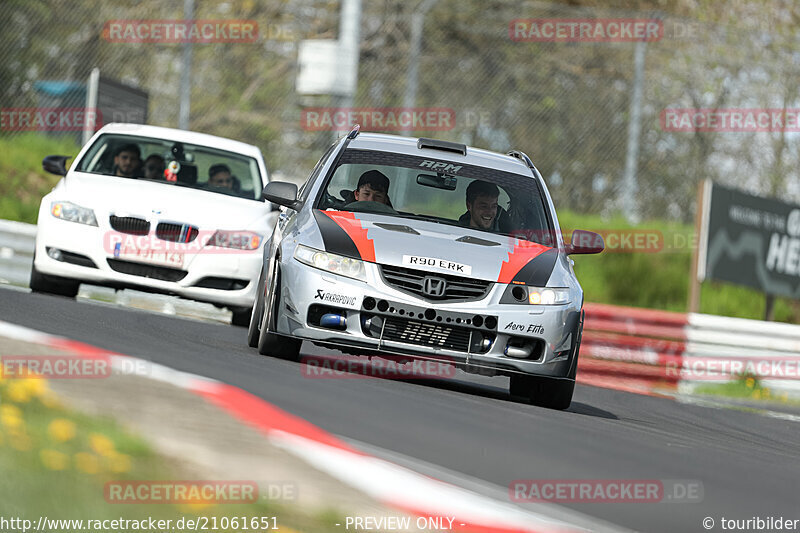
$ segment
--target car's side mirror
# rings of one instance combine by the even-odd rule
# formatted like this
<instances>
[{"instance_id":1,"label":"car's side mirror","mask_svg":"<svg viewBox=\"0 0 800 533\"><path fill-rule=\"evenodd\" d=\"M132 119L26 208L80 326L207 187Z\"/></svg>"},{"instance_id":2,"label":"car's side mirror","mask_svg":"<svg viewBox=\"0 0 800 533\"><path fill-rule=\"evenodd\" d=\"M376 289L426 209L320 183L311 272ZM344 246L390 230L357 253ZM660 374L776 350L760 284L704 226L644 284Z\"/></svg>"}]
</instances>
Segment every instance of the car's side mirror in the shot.
<instances>
[{"instance_id":1,"label":"car's side mirror","mask_svg":"<svg viewBox=\"0 0 800 533\"><path fill-rule=\"evenodd\" d=\"M602 236L595 232L584 230L575 230L572 234L571 243L566 246L566 254L595 254L604 251L604 241Z\"/></svg>"},{"instance_id":2,"label":"car's side mirror","mask_svg":"<svg viewBox=\"0 0 800 533\"><path fill-rule=\"evenodd\" d=\"M66 162L71 156L51 155L45 157L42 162L42 166L44 170L55 175L63 176L67 175Z\"/></svg>"},{"instance_id":3,"label":"car's side mirror","mask_svg":"<svg viewBox=\"0 0 800 533\"><path fill-rule=\"evenodd\" d=\"M297 199L298 188L296 184L286 182L275 181L267 183L262 192L263 199L270 202L293 209L297 209L300 204Z\"/></svg>"}]
</instances>

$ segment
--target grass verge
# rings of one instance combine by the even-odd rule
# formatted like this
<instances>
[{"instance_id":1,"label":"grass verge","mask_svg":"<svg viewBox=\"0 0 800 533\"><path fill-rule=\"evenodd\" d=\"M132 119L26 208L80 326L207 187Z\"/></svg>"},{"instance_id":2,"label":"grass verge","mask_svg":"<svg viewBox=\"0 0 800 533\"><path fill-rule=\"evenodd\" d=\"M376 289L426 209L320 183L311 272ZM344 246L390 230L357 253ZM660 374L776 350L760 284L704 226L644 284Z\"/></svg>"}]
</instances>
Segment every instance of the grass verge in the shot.
<instances>
[{"instance_id":1,"label":"grass verge","mask_svg":"<svg viewBox=\"0 0 800 533\"><path fill-rule=\"evenodd\" d=\"M173 530L178 519L202 519L220 531L241 531L254 528L253 518L277 517L267 525L277 524L280 531L335 531L333 524L342 520L335 511L304 513L301 509L272 501L229 504L188 502L175 504L133 503L111 503L106 500L105 484L111 482L196 479L187 476L170 460L154 452L143 439L124 430L113 419L87 416L62 407L43 379L4 379L0 375L0 472L0 498L4 518L26 519L37 525L39 516L54 520L144 520L172 520ZM76 527L75 523L49 527L45 530L74 531L94 528Z\"/></svg>"}]
</instances>

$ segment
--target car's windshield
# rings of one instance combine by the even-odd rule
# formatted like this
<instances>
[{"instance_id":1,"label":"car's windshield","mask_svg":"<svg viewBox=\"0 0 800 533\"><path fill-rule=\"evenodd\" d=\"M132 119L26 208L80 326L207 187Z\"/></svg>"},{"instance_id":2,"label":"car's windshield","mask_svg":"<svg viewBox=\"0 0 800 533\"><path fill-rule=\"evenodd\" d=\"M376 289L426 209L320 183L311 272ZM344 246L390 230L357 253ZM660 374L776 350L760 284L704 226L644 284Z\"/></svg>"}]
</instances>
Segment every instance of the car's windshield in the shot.
<instances>
[{"instance_id":1,"label":"car's windshield","mask_svg":"<svg viewBox=\"0 0 800 533\"><path fill-rule=\"evenodd\" d=\"M260 200L262 185L258 163L254 158L206 146L177 142L172 140L121 134L106 134L99 137L77 164L77 170L84 172L157 182L172 186L180 186L205 190L216 193L256 200Z\"/></svg>"},{"instance_id":2,"label":"car's windshield","mask_svg":"<svg viewBox=\"0 0 800 533\"><path fill-rule=\"evenodd\" d=\"M543 201L543 197L535 178L488 168L421 157L366 150L349 149L345 151L317 199L316 208L375 213L396 217L429 221L496 234L511 235L551 246L554 242L552 229Z\"/></svg>"}]
</instances>

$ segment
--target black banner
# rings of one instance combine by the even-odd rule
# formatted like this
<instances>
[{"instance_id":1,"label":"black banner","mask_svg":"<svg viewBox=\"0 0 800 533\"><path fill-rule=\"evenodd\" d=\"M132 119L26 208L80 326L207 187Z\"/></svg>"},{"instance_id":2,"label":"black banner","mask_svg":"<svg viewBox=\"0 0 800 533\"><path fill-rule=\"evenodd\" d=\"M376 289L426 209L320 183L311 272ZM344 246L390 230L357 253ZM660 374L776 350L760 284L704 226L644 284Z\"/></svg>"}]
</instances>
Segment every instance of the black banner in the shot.
<instances>
[{"instance_id":1,"label":"black banner","mask_svg":"<svg viewBox=\"0 0 800 533\"><path fill-rule=\"evenodd\" d=\"M737 190L713 184L706 189L704 221L706 225L699 269L701 277L749 286L773 295L794 298L800 297L800 206L773 199L754 196Z\"/></svg>"}]
</instances>

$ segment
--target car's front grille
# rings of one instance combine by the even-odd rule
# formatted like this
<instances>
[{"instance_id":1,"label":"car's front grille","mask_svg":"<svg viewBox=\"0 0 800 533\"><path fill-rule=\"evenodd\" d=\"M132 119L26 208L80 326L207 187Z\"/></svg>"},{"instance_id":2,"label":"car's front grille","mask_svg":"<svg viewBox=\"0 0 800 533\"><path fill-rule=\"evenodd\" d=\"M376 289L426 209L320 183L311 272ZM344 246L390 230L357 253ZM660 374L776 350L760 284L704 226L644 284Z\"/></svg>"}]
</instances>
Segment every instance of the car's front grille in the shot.
<instances>
[{"instance_id":1,"label":"car's front grille","mask_svg":"<svg viewBox=\"0 0 800 533\"><path fill-rule=\"evenodd\" d=\"M138 235L148 235L150 228L150 222L144 219L136 217L118 217L112 214L109 218L111 227L116 231L129 234Z\"/></svg>"},{"instance_id":2,"label":"car's front grille","mask_svg":"<svg viewBox=\"0 0 800 533\"><path fill-rule=\"evenodd\" d=\"M108 258L107 261L110 267L114 270L121 273L165 281L175 282L184 278L189 273L183 270L172 268Z\"/></svg>"},{"instance_id":3,"label":"car's front grille","mask_svg":"<svg viewBox=\"0 0 800 533\"><path fill-rule=\"evenodd\" d=\"M382 276L387 284L402 291L430 300L439 301L456 301L477 300L482 298L488 293L492 286L492 282L488 281L443 274L422 271L387 265L380 265ZM425 277L441 278L445 284L444 289L439 296L435 296L425 291Z\"/></svg>"},{"instance_id":4,"label":"car's front grille","mask_svg":"<svg viewBox=\"0 0 800 533\"><path fill-rule=\"evenodd\" d=\"M167 241L178 242L192 242L198 236L199 232L197 227L189 225L173 223L161 222L156 226L156 236L160 239Z\"/></svg>"},{"instance_id":5,"label":"car's front grille","mask_svg":"<svg viewBox=\"0 0 800 533\"><path fill-rule=\"evenodd\" d=\"M386 317L384 326L382 340L393 341L429 347L446 349L463 352L469 352L470 334L470 329L461 327L428 323L397 317Z\"/></svg>"}]
</instances>

